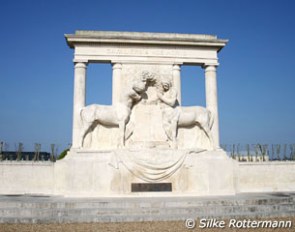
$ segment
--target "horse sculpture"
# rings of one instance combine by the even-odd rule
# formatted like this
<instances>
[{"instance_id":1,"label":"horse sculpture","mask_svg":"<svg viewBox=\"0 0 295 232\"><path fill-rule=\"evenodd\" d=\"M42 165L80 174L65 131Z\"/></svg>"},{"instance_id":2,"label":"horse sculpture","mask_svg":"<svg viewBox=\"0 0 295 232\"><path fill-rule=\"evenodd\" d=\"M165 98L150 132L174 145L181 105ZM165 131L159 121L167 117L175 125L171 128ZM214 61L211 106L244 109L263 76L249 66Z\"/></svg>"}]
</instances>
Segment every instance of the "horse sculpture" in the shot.
<instances>
[{"instance_id":1,"label":"horse sculpture","mask_svg":"<svg viewBox=\"0 0 295 232\"><path fill-rule=\"evenodd\" d=\"M214 120L213 114L207 109L205 107L197 106L193 106L189 107L180 107L180 112L178 121L177 126L179 127L183 127L194 126L196 125L200 127L205 133L209 140L212 147L213 148L215 148L215 146L211 130Z\"/></svg>"},{"instance_id":2,"label":"horse sculpture","mask_svg":"<svg viewBox=\"0 0 295 232\"><path fill-rule=\"evenodd\" d=\"M177 100L177 90L173 87L171 79L162 78L157 86L157 96L161 103L163 126L167 136L172 142L172 147L177 149L177 128L180 127L198 126L204 131L210 142L212 148L215 148L214 141L212 135L211 129L213 124L214 118L211 112L207 109L203 107L199 106L184 107L180 107Z\"/></svg>"},{"instance_id":3,"label":"horse sculpture","mask_svg":"<svg viewBox=\"0 0 295 232\"><path fill-rule=\"evenodd\" d=\"M100 124L106 126L119 126L119 138L118 147L125 147L125 137L126 126L130 119L131 111L134 105L140 101L142 97L142 93L146 90L146 79L142 78L142 79L134 81L130 87L123 90L119 102L115 105L101 105L93 104L85 107L81 109L80 113L82 126L81 128L80 143L80 147L83 147L83 143L86 136L95 126Z\"/></svg>"}]
</instances>

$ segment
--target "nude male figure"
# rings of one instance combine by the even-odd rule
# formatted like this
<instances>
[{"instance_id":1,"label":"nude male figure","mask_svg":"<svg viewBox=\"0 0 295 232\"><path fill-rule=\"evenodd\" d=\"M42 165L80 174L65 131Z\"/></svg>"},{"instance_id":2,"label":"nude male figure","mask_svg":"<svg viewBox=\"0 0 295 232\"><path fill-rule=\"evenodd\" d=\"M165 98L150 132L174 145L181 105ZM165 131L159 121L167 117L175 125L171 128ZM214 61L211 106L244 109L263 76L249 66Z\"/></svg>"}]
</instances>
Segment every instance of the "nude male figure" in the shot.
<instances>
[{"instance_id":1,"label":"nude male figure","mask_svg":"<svg viewBox=\"0 0 295 232\"><path fill-rule=\"evenodd\" d=\"M178 101L177 100L177 94L178 94L176 89L172 87L172 83L171 80L167 79L162 79L159 86L158 90L157 95L160 101L160 107L162 111L163 128L167 136L172 142L172 143L171 147L175 149L177 148L177 127L180 114L180 110Z\"/></svg>"}]
</instances>

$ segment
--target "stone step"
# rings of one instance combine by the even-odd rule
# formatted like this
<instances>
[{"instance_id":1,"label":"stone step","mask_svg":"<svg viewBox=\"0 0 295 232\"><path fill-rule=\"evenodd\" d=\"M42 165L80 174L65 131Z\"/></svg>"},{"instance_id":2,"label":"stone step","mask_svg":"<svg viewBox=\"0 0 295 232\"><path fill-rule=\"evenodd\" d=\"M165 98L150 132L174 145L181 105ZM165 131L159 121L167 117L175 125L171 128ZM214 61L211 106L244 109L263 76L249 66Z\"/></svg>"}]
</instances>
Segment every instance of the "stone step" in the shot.
<instances>
[{"instance_id":1,"label":"stone step","mask_svg":"<svg viewBox=\"0 0 295 232\"><path fill-rule=\"evenodd\" d=\"M259 210L260 211L271 211L295 210L295 206L293 202L289 204L265 205L247 205L225 206L198 206L176 207L128 207L130 208L124 207L112 207L114 208L106 207L91 207L87 208L81 207L61 207L57 208L53 207L48 208L38 207L31 208L27 207L16 207L0 208L0 216L6 214L10 213L15 214L19 213L20 214L47 214L48 212L57 213L68 213L75 212L79 213L89 211L88 212L95 212L96 215L103 214L111 212L119 214L122 213L126 213L135 214L139 212L146 213L163 213L167 214L172 213L176 210L182 213L191 212L202 214L208 213L217 214L224 212L229 213L250 212Z\"/></svg>"},{"instance_id":2,"label":"stone step","mask_svg":"<svg viewBox=\"0 0 295 232\"><path fill-rule=\"evenodd\" d=\"M76 222L100 222L127 221L184 220L187 218L220 218L224 219L236 217L250 217L289 216L295 215L295 206L294 193L286 193L281 195L269 194L239 194L235 196L211 197L202 198L198 197L178 197L164 198L160 197L144 198L101 198L97 199L83 198L43 197L29 196L0 196L0 223L11 223L15 222L30 223L41 222L45 223Z\"/></svg>"},{"instance_id":3,"label":"stone step","mask_svg":"<svg viewBox=\"0 0 295 232\"><path fill-rule=\"evenodd\" d=\"M230 208L167 208L161 209L157 208L143 209L122 209L118 208L110 209L90 209L86 208L82 209L64 209L54 210L48 209L44 210L28 209L19 209L15 208L11 209L0 209L0 217L10 217L14 216L19 217L45 217L68 216L72 217L77 216L83 216L85 215L90 216L101 217L107 215L119 216L124 215L134 216L137 215L147 215L145 216L154 215L163 215L167 216L176 214L187 215L189 214L195 217L217 217L232 216L240 214L241 215L247 215L253 213L267 214L270 213L272 214L295 211L295 207L290 205L285 206L277 207L274 211L273 207L257 207L257 206Z\"/></svg>"},{"instance_id":4,"label":"stone step","mask_svg":"<svg viewBox=\"0 0 295 232\"><path fill-rule=\"evenodd\" d=\"M286 196L281 197L267 198L258 197L253 199L226 198L222 197L218 199L212 198L211 199L205 198L206 199L194 197L193 199L189 198L171 198L167 199L155 198L136 198L114 199L110 198L106 200L107 199L97 199L55 198L56 197L48 198L40 198L36 200L34 195L30 197L26 196L20 200L16 198L10 197L0 198L0 208L7 208L11 207L24 208L115 208L119 207L122 208L126 208L135 207L144 208L159 207L157 208L166 207L181 207L216 206L226 206L249 205L266 205L289 204L293 202L295 198L291 196L286 197Z\"/></svg>"},{"instance_id":5,"label":"stone step","mask_svg":"<svg viewBox=\"0 0 295 232\"><path fill-rule=\"evenodd\" d=\"M292 205L293 201L288 202L279 202L273 203L267 202L255 204L255 202L250 204L246 203L226 204L221 205L219 204L209 204L211 205L203 204L205 205L197 204L188 204L190 205L182 204L163 204L155 205L157 204L147 205L143 205L131 204L127 206L119 204L116 205L115 203L102 205L98 205L87 203L88 204L81 203L83 204L75 203L70 205L66 204L59 204L59 205L47 203L47 204L40 203L40 204L36 203L32 204L13 204L9 203L0 205L0 209L35 209L44 210L48 209L52 210L65 209L86 209L84 208L91 209L96 209L105 210L112 209L110 210L117 209L140 209L165 208L171 209L178 208L209 208L207 209L214 208L227 208L232 209L242 207L249 206L247 207L256 206L261 206L274 207L286 205Z\"/></svg>"},{"instance_id":6,"label":"stone step","mask_svg":"<svg viewBox=\"0 0 295 232\"><path fill-rule=\"evenodd\" d=\"M201 218L218 218L222 219L237 218L243 218L247 219L252 218L262 218L278 216L277 214L270 213L262 213L256 212L249 214L239 214L223 216L218 215L218 216L213 215L197 216L193 214L175 214L167 216L162 214L160 215L144 215L146 214L140 215L105 215L101 216L85 215L82 216L80 215L71 216L73 215L66 216L62 215L58 216L34 217L0 217L0 223L79 223L102 222L122 222L145 221L184 221L189 218L194 218L192 219ZM295 215L295 210L291 211L287 211L279 213L279 217L289 217Z\"/></svg>"}]
</instances>

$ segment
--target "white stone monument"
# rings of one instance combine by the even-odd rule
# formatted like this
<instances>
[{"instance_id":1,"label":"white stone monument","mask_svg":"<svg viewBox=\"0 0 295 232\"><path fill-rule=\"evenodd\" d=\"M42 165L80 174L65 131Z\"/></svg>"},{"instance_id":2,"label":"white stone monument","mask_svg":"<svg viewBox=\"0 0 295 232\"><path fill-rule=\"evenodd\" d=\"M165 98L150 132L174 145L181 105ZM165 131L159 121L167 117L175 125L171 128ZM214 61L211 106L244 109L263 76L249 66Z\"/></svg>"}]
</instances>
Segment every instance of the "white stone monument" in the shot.
<instances>
[{"instance_id":1,"label":"white stone monument","mask_svg":"<svg viewBox=\"0 0 295 232\"><path fill-rule=\"evenodd\" d=\"M192 196L229 195L237 193L295 191L295 162L238 162L228 157L219 146L218 113L216 69L218 65L218 53L228 41L219 39L215 36L201 35L122 32L78 31L73 35L66 35L66 40L69 46L75 49L74 56L75 73L74 78L73 145L65 158L54 163L42 162L18 162L0 161L0 194L32 194L59 195L75 197L154 196ZM87 63L111 63L113 68L112 105L91 104L86 106L85 102ZM198 65L204 68L204 75L206 87L206 107L195 106L185 107L181 106L181 78L180 71L182 65Z\"/></svg>"},{"instance_id":2,"label":"white stone monument","mask_svg":"<svg viewBox=\"0 0 295 232\"><path fill-rule=\"evenodd\" d=\"M85 105L85 101L87 64L96 62L113 64L113 88L112 92L113 100L113 107L120 101L120 96L124 88L128 88L128 84L137 78L141 78L142 72L148 72L155 77L157 84L163 79L170 79L172 86L177 91L177 100L181 106L181 80L180 73L181 65L198 65L204 68L205 72L206 88L206 107L214 117L214 122L211 128L215 146L219 146L218 112L217 95L216 69L219 64L217 54L226 44L228 40L219 40L216 36L206 35L173 34L155 33L117 32L92 31L78 31L73 35L66 35L66 39L69 46L75 49L74 62L75 66L74 97L73 148L81 148L79 143L81 126L80 111ZM153 95L155 86L150 84L147 90L148 95Z\"/></svg>"},{"instance_id":3,"label":"white stone monument","mask_svg":"<svg viewBox=\"0 0 295 232\"><path fill-rule=\"evenodd\" d=\"M75 50L74 57L75 72L74 81L73 136L71 149L65 160L57 163L55 171L59 173L59 178L56 191L68 196L84 196L143 195L199 195L234 194L233 175L234 161L228 158L223 150L219 146L219 135L216 69L219 64L217 54L226 45L227 41L219 39L215 36L206 35L122 32L90 31L77 31L72 35L66 35L66 40L69 46ZM112 105L102 105L96 104L85 106L87 63L111 63L113 68L112 83ZM197 106L181 107L181 78L180 71L182 65L197 65L204 68L206 88L206 107Z\"/></svg>"}]
</instances>

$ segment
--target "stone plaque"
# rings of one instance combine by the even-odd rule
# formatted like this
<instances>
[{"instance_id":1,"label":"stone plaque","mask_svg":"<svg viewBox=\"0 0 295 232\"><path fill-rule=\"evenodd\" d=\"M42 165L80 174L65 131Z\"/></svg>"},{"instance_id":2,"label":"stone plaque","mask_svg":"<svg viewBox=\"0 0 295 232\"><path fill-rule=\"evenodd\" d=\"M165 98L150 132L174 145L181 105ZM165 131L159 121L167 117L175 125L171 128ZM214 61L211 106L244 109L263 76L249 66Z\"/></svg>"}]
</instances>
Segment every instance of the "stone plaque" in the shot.
<instances>
[{"instance_id":1,"label":"stone plaque","mask_svg":"<svg viewBox=\"0 0 295 232\"><path fill-rule=\"evenodd\" d=\"M131 191L134 192L171 192L172 190L172 183L132 183L131 186Z\"/></svg>"}]
</instances>

